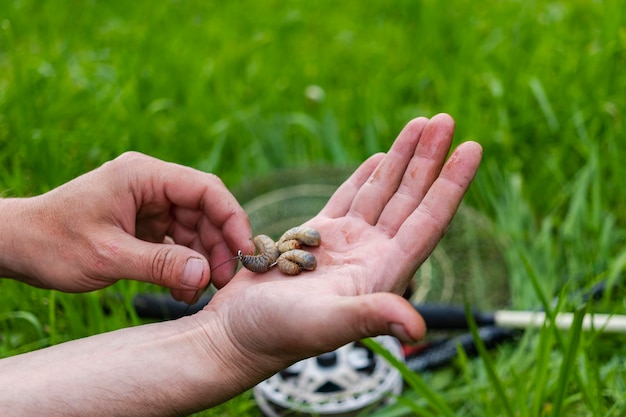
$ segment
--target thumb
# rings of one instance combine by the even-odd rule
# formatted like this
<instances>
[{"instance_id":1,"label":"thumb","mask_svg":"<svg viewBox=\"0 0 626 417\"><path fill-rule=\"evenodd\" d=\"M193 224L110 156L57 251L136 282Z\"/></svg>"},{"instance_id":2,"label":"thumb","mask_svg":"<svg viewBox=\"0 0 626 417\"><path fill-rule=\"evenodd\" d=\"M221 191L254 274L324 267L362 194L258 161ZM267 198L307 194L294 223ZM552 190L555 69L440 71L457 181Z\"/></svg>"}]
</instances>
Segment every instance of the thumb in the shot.
<instances>
[{"instance_id":1,"label":"thumb","mask_svg":"<svg viewBox=\"0 0 626 417\"><path fill-rule=\"evenodd\" d=\"M426 327L424 320L414 307L407 300L400 296L392 293L374 293L358 296L353 298L355 313L352 318L354 328L362 330L359 339L385 334L394 336L404 342L415 342L425 337Z\"/></svg>"},{"instance_id":2,"label":"thumb","mask_svg":"<svg viewBox=\"0 0 626 417\"><path fill-rule=\"evenodd\" d=\"M371 294L349 297L343 297L341 301L334 304L330 314L334 325L332 329L328 328L329 332L341 339L335 341L338 346L355 340L382 335L392 335L405 342L414 342L423 338L426 331L426 326L423 319L412 305L402 297L391 293L375 293Z\"/></svg>"},{"instance_id":3,"label":"thumb","mask_svg":"<svg viewBox=\"0 0 626 417\"><path fill-rule=\"evenodd\" d=\"M175 290L192 291L208 286L210 278L210 270L209 263L203 255L185 246L175 244L153 243L134 238L129 236L126 241L120 243L120 248L119 276L155 284Z\"/></svg>"}]
</instances>

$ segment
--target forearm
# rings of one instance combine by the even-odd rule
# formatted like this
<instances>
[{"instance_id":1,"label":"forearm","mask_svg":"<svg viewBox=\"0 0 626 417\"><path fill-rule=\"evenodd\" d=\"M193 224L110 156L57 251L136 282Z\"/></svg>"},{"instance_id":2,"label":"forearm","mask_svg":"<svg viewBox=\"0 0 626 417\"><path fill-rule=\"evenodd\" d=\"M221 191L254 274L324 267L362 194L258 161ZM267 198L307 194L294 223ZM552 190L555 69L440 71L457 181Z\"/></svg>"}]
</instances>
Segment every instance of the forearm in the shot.
<instances>
[{"instance_id":1,"label":"forearm","mask_svg":"<svg viewBox=\"0 0 626 417\"><path fill-rule=\"evenodd\" d=\"M255 378L244 372L246 358L237 357L237 351L219 329L212 334L207 334L208 327L199 326L197 315L179 320L125 329L74 341L5 359L0 362L0 414L23 415L88 415L92 416L183 415L218 404L238 394L255 382ZM203 320L211 313L203 312Z\"/></svg>"},{"instance_id":2,"label":"forearm","mask_svg":"<svg viewBox=\"0 0 626 417\"><path fill-rule=\"evenodd\" d=\"M60 271L71 259L71 264L77 267L80 255L67 248L68 237L58 227L59 219L67 215L66 211L56 210L48 202L45 195L23 198L4 198L0 200L0 278L12 278L40 288L61 289L53 277L55 272L58 276ZM65 276L70 274L59 274Z\"/></svg>"},{"instance_id":3,"label":"forearm","mask_svg":"<svg viewBox=\"0 0 626 417\"><path fill-rule=\"evenodd\" d=\"M40 282L29 278L28 266L37 264L39 236L43 239L51 240L51 236L44 236L46 231L40 229L44 212L36 208L37 197L32 198L0 198L0 205L0 252L0 278L11 278L18 279L33 285L42 286Z\"/></svg>"}]
</instances>

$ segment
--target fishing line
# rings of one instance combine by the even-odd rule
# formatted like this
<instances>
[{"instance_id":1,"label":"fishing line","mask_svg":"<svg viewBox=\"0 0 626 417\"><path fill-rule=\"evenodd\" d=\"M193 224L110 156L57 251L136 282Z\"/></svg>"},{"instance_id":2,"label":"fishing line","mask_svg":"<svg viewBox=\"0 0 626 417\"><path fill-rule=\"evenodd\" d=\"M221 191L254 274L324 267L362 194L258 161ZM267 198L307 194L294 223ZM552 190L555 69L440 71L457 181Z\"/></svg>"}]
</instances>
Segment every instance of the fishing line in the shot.
<instances>
[{"instance_id":1,"label":"fishing line","mask_svg":"<svg viewBox=\"0 0 626 417\"><path fill-rule=\"evenodd\" d=\"M203 288L199 289L195 291L194 296L192 300L192 303L188 304L187 308L185 309L184 316L188 315L190 308L198 301L200 297L208 288L210 284L210 282L209 284ZM239 255L236 256L231 258L223 262L210 270L211 274L212 275L215 270L231 261L239 259Z\"/></svg>"}]
</instances>

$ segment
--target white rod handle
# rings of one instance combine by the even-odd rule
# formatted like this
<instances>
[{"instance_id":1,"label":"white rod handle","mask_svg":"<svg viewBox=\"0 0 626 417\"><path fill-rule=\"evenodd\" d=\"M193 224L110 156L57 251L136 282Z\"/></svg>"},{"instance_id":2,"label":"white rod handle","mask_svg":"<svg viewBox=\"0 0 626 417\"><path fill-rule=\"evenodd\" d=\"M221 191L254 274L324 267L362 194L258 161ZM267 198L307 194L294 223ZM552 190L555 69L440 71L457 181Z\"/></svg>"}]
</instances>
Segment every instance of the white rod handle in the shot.
<instances>
[{"instance_id":1,"label":"white rod handle","mask_svg":"<svg viewBox=\"0 0 626 417\"><path fill-rule=\"evenodd\" d=\"M495 324L502 327L511 328L535 328L543 326L547 319L545 312L531 312L502 310L494 313ZM594 314L588 314L583 318L582 329L586 331L595 330L599 332L612 333L626 333L626 316L622 315ZM568 329L572 326L574 314L570 313L557 313L555 320L557 329Z\"/></svg>"}]
</instances>

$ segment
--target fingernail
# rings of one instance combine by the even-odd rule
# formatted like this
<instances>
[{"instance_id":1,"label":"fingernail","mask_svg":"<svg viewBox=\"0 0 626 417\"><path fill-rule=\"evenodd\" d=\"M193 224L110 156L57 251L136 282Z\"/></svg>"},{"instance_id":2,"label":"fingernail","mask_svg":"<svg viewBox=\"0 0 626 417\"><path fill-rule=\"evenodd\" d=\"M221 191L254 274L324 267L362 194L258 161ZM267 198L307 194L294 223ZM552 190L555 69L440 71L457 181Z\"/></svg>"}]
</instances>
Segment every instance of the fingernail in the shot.
<instances>
[{"instance_id":1,"label":"fingernail","mask_svg":"<svg viewBox=\"0 0 626 417\"><path fill-rule=\"evenodd\" d=\"M204 263L201 259L197 258L189 258L186 263L183 272L182 283L188 286L192 287L199 288L202 280L203 273L204 267Z\"/></svg>"},{"instance_id":2,"label":"fingernail","mask_svg":"<svg viewBox=\"0 0 626 417\"><path fill-rule=\"evenodd\" d=\"M389 325L390 331L390 333L401 341L407 343L415 342L415 340L409 336L405 329L403 325L398 323L392 323Z\"/></svg>"}]
</instances>

